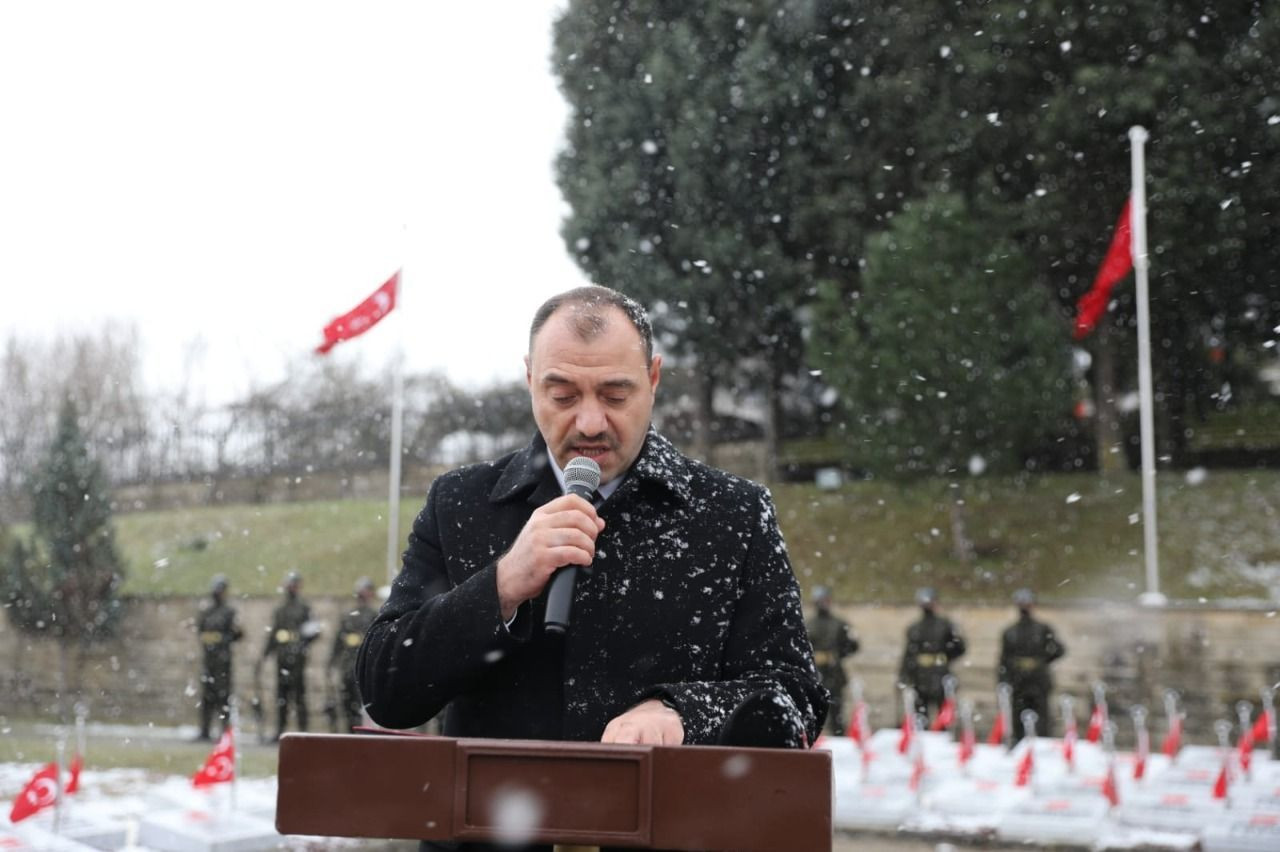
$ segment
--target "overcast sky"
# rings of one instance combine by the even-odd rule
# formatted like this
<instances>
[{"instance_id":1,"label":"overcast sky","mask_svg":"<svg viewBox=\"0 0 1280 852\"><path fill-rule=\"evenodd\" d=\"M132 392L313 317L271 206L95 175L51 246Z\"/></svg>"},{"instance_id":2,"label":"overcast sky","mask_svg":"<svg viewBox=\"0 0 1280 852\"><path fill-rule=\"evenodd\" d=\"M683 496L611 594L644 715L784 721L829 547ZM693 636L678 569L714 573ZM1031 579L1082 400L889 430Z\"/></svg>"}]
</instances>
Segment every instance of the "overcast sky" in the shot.
<instances>
[{"instance_id":1,"label":"overcast sky","mask_svg":"<svg viewBox=\"0 0 1280 852\"><path fill-rule=\"evenodd\" d=\"M443 369L465 385L521 376L528 318L544 297L584 282L557 234L565 209L552 175L568 112L550 69L551 21L564 0L513 0L497 3L360 2L68 2L21 0L0 7L0 336L50 337L62 331L98 329L108 319L137 323L144 344L144 372L149 388L172 387L187 370L212 403L279 379L287 362L311 352L326 322L356 305L403 263L402 308L360 339L339 345L331 357L361 359L372 373L403 340L409 370Z\"/></svg>"}]
</instances>

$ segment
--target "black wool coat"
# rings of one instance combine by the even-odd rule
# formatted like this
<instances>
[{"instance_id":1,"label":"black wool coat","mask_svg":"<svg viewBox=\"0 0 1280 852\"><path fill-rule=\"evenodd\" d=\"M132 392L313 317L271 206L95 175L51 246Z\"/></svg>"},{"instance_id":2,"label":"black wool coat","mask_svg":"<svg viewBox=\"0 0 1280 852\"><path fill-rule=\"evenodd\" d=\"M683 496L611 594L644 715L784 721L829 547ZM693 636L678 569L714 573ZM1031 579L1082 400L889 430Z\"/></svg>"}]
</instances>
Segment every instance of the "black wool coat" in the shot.
<instances>
[{"instance_id":1,"label":"black wool coat","mask_svg":"<svg viewBox=\"0 0 1280 852\"><path fill-rule=\"evenodd\" d=\"M622 484L598 510L607 525L597 540L593 569L578 575L567 635L543 633L545 594L521 605L509 629L500 615L495 566L535 509L561 494L541 437L498 461L458 469L436 479L409 536L401 572L360 650L356 672L370 718L387 728L417 727L447 707L443 733L451 736L597 741L610 720L646 698L664 697L679 710L688 744L714 744L728 715L745 697L767 689L814 740L825 717L828 699L816 673L796 583L767 489L682 456L666 439L651 429L641 452Z\"/></svg>"}]
</instances>

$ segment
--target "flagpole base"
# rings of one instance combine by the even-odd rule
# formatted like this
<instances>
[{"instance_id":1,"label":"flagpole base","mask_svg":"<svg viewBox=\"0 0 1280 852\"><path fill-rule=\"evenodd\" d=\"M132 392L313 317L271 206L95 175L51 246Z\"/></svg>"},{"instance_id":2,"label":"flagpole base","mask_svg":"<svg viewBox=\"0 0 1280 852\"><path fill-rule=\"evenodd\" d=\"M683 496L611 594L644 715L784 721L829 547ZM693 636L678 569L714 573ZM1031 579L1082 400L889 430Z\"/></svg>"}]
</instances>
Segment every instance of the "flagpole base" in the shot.
<instances>
[{"instance_id":1,"label":"flagpole base","mask_svg":"<svg viewBox=\"0 0 1280 852\"><path fill-rule=\"evenodd\" d=\"M1165 608L1168 604L1168 600L1167 596L1159 592L1144 592L1137 598L1140 606L1152 608Z\"/></svg>"}]
</instances>

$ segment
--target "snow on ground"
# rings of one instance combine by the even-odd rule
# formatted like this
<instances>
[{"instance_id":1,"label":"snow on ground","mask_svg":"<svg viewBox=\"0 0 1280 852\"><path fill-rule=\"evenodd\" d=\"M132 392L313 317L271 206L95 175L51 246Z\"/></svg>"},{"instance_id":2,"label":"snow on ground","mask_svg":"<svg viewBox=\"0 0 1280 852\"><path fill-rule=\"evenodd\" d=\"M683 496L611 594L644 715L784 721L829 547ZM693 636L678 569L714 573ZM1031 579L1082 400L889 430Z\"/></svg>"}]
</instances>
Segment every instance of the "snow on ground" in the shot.
<instances>
[{"instance_id":1,"label":"snow on ground","mask_svg":"<svg viewBox=\"0 0 1280 852\"><path fill-rule=\"evenodd\" d=\"M958 744L946 733L920 734L921 761L911 752L899 754L900 731L884 728L869 738L866 755L848 738L823 738L817 746L832 752L835 778L835 825L846 830L895 831L957 839L1101 849L1280 850L1280 763L1259 749L1253 753L1247 778L1240 772L1234 749L1229 756L1235 772L1224 799L1214 797L1214 788L1223 767L1224 751L1215 747L1185 746L1174 761L1158 753L1147 758L1142 779L1135 779L1135 757L1131 752L1115 754L1114 773L1117 802L1114 807L1103 792L1109 758L1098 745L1082 741L1075 744L1073 766L1068 766L1061 739L1037 738L1026 784L1017 784L1027 745L1008 751L1000 746L976 745L973 756L961 767Z\"/></svg>"},{"instance_id":2,"label":"snow on ground","mask_svg":"<svg viewBox=\"0 0 1280 852\"><path fill-rule=\"evenodd\" d=\"M947 733L920 733L920 755L898 753L899 730L883 729L870 738L865 754L848 738L823 738L817 746L831 751L834 769L834 821L837 829L973 843L994 843L1101 849L1280 850L1280 763L1261 750L1254 752L1248 777L1237 770L1224 799L1214 798L1214 787L1223 766L1223 750L1201 746L1184 747L1175 760L1157 754L1148 758L1143 779L1135 780L1133 753L1118 753L1113 764L1118 803L1113 807L1102 791L1109 759L1099 746L1086 742L1076 743L1074 766L1067 766L1060 739L1037 739L1026 784L1016 784L1026 746L1012 750L979 744L962 768L957 745ZM69 798L59 814L51 808L14 826L7 821L8 806L41 763L0 764L0 850L175 850L221 850L357 848L359 840L280 837L274 830L275 778L257 778L197 791L186 777L153 775L137 769L84 770L80 792Z\"/></svg>"}]
</instances>

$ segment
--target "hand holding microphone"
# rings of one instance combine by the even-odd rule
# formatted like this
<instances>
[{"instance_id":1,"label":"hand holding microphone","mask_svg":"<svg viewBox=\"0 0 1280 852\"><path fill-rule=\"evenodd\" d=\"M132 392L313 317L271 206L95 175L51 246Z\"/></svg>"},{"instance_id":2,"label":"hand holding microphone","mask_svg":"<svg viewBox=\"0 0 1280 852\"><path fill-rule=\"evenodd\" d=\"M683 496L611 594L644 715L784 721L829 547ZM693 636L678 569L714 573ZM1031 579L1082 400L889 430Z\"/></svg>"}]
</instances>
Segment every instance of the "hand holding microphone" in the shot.
<instances>
[{"instance_id":1,"label":"hand holding microphone","mask_svg":"<svg viewBox=\"0 0 1280 852\"><path fill-rule=\"evenodd\" d=\"M596 515L593 507L584 507L582 502L570 495L581 497L588 502L599 481L599 467L592 459L580 457L570 461L565 470L566 483L573 491L535 510L509 550L499 559L497 580L499 600L503 619L510 619L520 604L539 595L557 570L565 566L573 566L576 580L576 566L590 565L594 556L596 538L605 525ZM570 583L568 601L572 599L572 583ZM567 610L563 617L567 625Z\"/></svg>"},{"instance_id":2,"label":"hand holding microphone","mask_svg":"<svg viewBox=\"0 0 1280 852\"><path fill-rule=\"evenodd\" d=\"M563 634L569 626L572 601L578 570L577 564L567 564L553 575L548 593L544 625L545 631ZM580 497L590 503L600 481L601 473L599 465L590 458L579 456L569 461L564 470L566 492ZM594 556L594 536L592 554Z\"/></svg>"}]
</instances>

